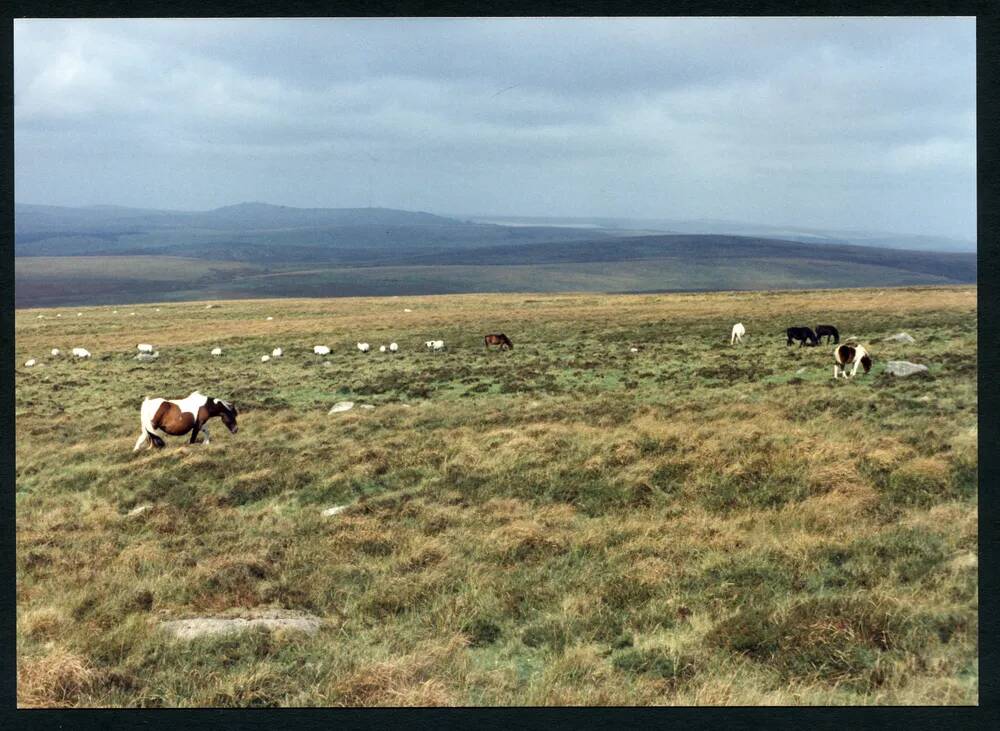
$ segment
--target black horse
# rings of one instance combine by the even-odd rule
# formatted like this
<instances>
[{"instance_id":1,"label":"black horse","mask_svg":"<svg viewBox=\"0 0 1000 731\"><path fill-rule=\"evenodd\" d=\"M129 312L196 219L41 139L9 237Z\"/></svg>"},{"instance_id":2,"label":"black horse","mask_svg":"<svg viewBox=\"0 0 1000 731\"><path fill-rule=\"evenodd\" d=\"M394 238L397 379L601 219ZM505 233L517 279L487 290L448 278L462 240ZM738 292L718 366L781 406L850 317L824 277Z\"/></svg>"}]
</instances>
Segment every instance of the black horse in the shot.
<instances>
[{"instance_id":1,"label":"black horse","mask_svg":"<svg viewBox=\"0 0 1000 731\"><path fill-rule=\"evenodd\" d=\"M811 346L815 346L819 344L818 338L811 328L807 327L791 327L786 330L787 341L786 345L792 345L794 340L798 340L801 347L806 344Z\"/></svg>"},{"instance_id":2,"label":"black horse","mask_svg":"<svg viewBox=\"0 0 1000 731\"><path fill-rule=\"evenodd\" d=\"M832 336L834 344L839 344L839 333L836 327L829 325L818 325L815 331L817 338L822 338L826 335L826 342L828 345Z\"/></svg>"}]
</instances>

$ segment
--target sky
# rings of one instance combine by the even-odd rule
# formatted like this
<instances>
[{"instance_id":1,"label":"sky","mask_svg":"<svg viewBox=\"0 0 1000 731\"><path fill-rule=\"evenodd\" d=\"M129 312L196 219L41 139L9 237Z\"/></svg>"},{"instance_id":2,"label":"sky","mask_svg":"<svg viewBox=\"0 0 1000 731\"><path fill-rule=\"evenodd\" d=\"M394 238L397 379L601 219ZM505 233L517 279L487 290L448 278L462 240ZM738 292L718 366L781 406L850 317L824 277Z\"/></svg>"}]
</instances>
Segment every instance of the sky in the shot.
<instances>
[{"instance_id":1,"label":"sky","mask_svg":"<svg viewBox=\"0 0 1000 731\"><path fill-rule=\"evenodd\" d=\"M15 20L14 27L15 200L69 206L100 204L199 211L250 200L301 207L387 207L447 214L574 217L707 218L780 225L881 231L976 238L975 20L971 18L834 18L388 19Z\"/></svg>"}]
</instances>

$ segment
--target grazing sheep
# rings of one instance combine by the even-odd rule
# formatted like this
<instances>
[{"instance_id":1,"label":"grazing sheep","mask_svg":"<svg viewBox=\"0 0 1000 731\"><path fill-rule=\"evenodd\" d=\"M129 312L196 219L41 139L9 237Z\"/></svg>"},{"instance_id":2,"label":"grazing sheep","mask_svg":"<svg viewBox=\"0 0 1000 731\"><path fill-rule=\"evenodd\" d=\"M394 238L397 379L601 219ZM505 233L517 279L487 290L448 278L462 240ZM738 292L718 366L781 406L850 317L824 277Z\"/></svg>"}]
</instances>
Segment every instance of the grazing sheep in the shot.
<instances>
[{"instance_id":1,"label":"grazing sheep","mask_svg":"<svg viewBox=\"0 0 1000 731\"><path fill-rule=\"evenodd\" d=\"M211 350L211 355L216 356L221 356L222 354L222 350L220 347L216 347Z\"/></svg>"},{"instance_id":2,"label":"grazing sheep","mask_svg":"<svg viewBox=\"0 0 1000 731\"><path fill-rule=\"evenodd\" d=\"M36 364L36 360L34 359L28 359L24 364L25 367L32 367Z\"/></svg>"},{"instance_id":3,"label":"grazing sheep","mask_svg":"<svg viewBox=\"0 0 1000 731\"><path fill-rule=\"evenodd\" d=\"M154 350L153 345L145 343L141 343L137 345L137 350L141 353L152 353Z\"/></svg>"},{"instance_id":4,"label":"grazing sheep","mask_svg":"<svg viewBox=\"0 0 1000 731\"><path fill-rule=\"evenodd\" d=\"M392 353L398 352L398 344L395 342L391 342L388 347L390 352L394 352Z\"/></svg>"},{"instance_id":5,"label":"grazing sheep","mask_svg":"<svg viewBox=\"0 0 1000 731\"><path fill-rule=\"evenodd\" d=\"M271 358L272 357L268 355L264 355L262 356L261 357L261 362L268 362Z\"/></svg>"},{"instance_id":6,"label":"grazing sheep","mask_svg":"<svg viewBox=\"0 0 1000 731\"><path fill-rule=\"evenodd\" d=\"M91 353L85 349L78 347L74 347L71 352L73 356L80 358L91 358Z\"/></svg>"},{"instance_id":7,"label":"grazing sheep","mask_svg":"<svg viewBox=\"0 0 1000 731\"><path fill-rule=\"evenodd\" d=\"M360 352L365 353L369 352L370 347L369 343L358 342L357 347Z\"/></svg>"},{"instance_id":8,"label":"grazing sheep","mask_svg":"<svg viewBox=\"0 0 1000 731\"><path fill-rule=\"evenodd\" d=\"M50 352L52 356L56 357L59 356L61 351L57 348L53 348Z\"/></svg>"},{"instance_id":9,"label":"grazing sheep","mask_svg":"<svg viewBox=\"0 0 1000 731\"><path fill-rule=\"evenodd\" d=\"M737 323L732 327L731 338L731 346L737 342L742 342L742 339L746 332L744 325L741 323Z\"/></svg>"},{"instance_id":10,"label":"grazing sheep","mask_svg":"<svg viewBox=\"0 0 1000 731\"><path fill-rule=\"evenodd\" d=\"M444 340L431 340L425 342L426 347L430 350L434 351L438 351L443 349L444 345Z\"/></svg>"},{"instance_id":11,"label":"grazing sheep","mask_svg":"<svg viewBox=\"0 0 1000 731\"><path fill-rule=\"evenodd\" d=\"M639 351L640 350L636 347L631 347L630 350L631 353L638 353Z\"/></svg>"},{"instance_id":12,"label":"grazing sheep","mask_svg":"<svg viewBox=\"0 0 1000 731\"><path fill-rule=\"evenodd\" d=\"M385 353L387 349L385 345L381 345L379 349L380 354L381 353Z\"/></svg>"},{"instance_id":13,"label":"grazing sheep","mask_svg":"<svg viewBox=\"0 0 1000 731\"><path fill-rule=\"evenodd\" d=\"M330 348L326 346L316 345L314 347L313 352L318 355L328 355L330 352Z\"/></svg>"},{"instance_id":14,"label":"grazing sheep","mask_svg":"<svg viewBox=\"0 0 1000 731\"><path fill-rule=\"evenodd\" d=\"M280 347L278 348L273 349L272 353L272 357L277 358L282 357L283 353L283 351Z\"/></svg>"}]
</instances>

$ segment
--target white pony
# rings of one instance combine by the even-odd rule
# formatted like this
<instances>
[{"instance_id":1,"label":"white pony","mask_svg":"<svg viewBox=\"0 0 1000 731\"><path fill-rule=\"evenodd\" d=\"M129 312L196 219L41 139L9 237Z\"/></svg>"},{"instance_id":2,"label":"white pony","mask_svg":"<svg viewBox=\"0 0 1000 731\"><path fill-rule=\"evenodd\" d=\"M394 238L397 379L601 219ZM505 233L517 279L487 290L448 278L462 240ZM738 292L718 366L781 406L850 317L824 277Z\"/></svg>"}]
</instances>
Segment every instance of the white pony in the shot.
<instances>
[{"instance_id":1,"label":"white pony","mask_svg":"<svg viewBox=\"0 0 1000 731\"><path fill-rule=\"evenodd\" d=\"M746 332L744 325L741 323L737 323L732 327L731 340L731 345L737 342L742 342L742 339Z\"/></svg>"}]
</instances>

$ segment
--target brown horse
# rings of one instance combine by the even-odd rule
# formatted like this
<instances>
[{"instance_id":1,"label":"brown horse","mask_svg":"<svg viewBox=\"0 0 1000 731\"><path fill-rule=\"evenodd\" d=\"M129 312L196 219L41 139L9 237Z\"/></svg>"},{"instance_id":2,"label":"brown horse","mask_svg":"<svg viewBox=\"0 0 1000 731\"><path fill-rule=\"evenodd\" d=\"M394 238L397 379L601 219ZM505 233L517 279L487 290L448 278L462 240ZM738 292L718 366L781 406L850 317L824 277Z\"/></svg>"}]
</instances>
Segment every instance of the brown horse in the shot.
<instances>
[{"instance_id":1,"label":"brown horse","mask_svg":"<svg viewBox=\"0 0 1000 731\"><path fill-rule=\"evenodd\" d=\"M237 410L231 403L202 395L196 391L183 399L171 401L162 398L144 399L140 412L142 432L136 442L133 451L137 451L143 446L161 448L165 446L165 442L157 432L167 435L180 436L191 433L189 443L194 444L199 433L204 433L204 444L210 444L209 434L203 425L210 419L218 415L231 433L237 433L238 427L236 422Z\"/></svg>"},{"instance_id":2,"label":"brown horse","mask_svg":"<svg viewBox=\"0 0 1000 731\"><path fill-rule=\"evenodd\" d=\"M491 345L498 345L501 350L506 349L512 349L513 345L510 339L503 333L499 333L495 334L489 334L484 337L484 341L487 351Z\"/></svg>"}]
</instances>

